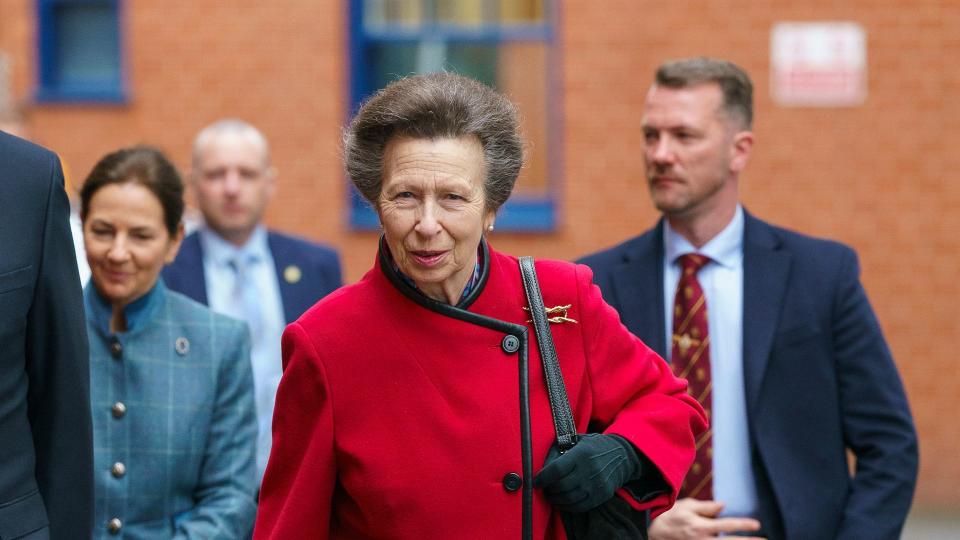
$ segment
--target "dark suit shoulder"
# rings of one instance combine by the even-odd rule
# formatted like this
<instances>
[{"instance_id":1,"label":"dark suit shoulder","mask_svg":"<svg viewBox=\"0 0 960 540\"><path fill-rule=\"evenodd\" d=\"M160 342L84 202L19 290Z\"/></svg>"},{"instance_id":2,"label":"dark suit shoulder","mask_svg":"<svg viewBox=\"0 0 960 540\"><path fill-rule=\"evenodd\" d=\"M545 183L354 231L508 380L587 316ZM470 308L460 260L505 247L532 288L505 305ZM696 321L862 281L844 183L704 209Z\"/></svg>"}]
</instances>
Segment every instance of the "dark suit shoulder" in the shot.
<instances>
[{"instance_id":1,"label":"dark suit shoulder","mask_svg":"<svg viewBox=\"0 0 960 540\"><path fill-rule=\"evenodd\" d=\"M279 232L269 229L268 234L269 242L275 246L281 246L287 249L293 249L306 255L310 255L322 257L337 257L337 253L335 249L322 243L315 242L299 236Z\"/></svg>"},{"instance_id":2,"label":"dark suit shoulder","mask_svg":"<svg viewBox=\"0 0 960 540\"><path fill-rule=\"evenodd\" d=\"M184 238L184 245L189 244L194 244L199 245L199 228L187 234Z\"/></svg>"},{"instance_id":3,"label":"dark suit shoulder","mask_svg":"<svg viewBox=\"0 0 960 540\"><path fill-rule=\"evenodd\" d=\"M608 302L614 302L613 283L616 274L628 267L635 267L638 261L651 259L657 257L657 235L658 227L654 227L638 236L629 239L609 248L583 257L575 262L586 265L592 270L594 282L604 291L604 295Z\"/></svg>"},{"instance_id":4,"label":"dark suit shoulder","mask_svg":"<svg viewBox=\"0 0 960 540\"><path fill-rule=\"evenodd\" d=\"M4 132L0 131L0 160L7 166L11 164L18 166L41 166L48 167L51 162L58 159L55 153L41 146Z\"/></svg>"},{"instance_id":5,"label":"dark suit shoulder","mask_svg":"<svg viewBox=\"0 0 960 540\"><path fill-rule=\"evenodd\" d=\"M603 250L589 254L577 260L576 262L589 266L596 271L625 261L630 255L639 253L646 249L653 240L652 236L654 230L652 228L638 236L633 237L618 244Z\"/></svg>"},{"instance_id":6,"label":"dark suit shoulder","mask_svg":"<svg viewBox=\"0 0 960 540\"><path fill-rule=\"evenodd\" d=\"M184 238L177 256L172 263L165 268L166 269L173 267L179 267L186 264L191 265L198 262L201 251L199 236L198 231L193 231Z\"/></svg>"},{"instance_id":7,"label":"dark suit shoulder","mask_svg":"<svg viewBox=\"0 0 960 540\"><path fill-rule=\"evenodd\" d=\"M807 234L783 227L762 222L778 235L785 243L799 248L816 249L847 250L853 251L851 247L839 241Z\"/></svg>"},{"instance_id":8,"label":"dark suit shoulder","mask_svg":"<svg viewBox=\"0 0 960 540\"><path fill-rule=\"evenodd\" d=\"M30 217L42 216L46 213L41 209L47 204L49 195L57 183L62 190L62 175L57 174L59 161L56 154L47 149L0 131L0 196L0 205L12 225L31 221Z\"/></svg>"},{"instance_id":9,"label":"dark suit shoulder","mask_svg":"<svg viewBox=\"0 0 960 540\"><path fill-rule=\"evenodd\" d=\"M767 223L753 217L754 226L746 229L745 243L766 241L765 236L775 239L776 247L785 250L794 255L794 263L803 267L824 269L839 264L847 264L851 260L856 261L857 257L855 250L850 246L839 241L810 235Z\"/></svg>"},{"instance_id":10,"label":"dark suit shoulder","mask_svg":"<svg viewBox=\"0 0 960 540\"><path fill-rule=\"evenodd\" d=\"M195 231L186 236L174 261L170 264L164 267L161 274L164 281L170 290L183 294L201 303L206 303L206 295L202 261L202 256L198 233Z\"/></svg>"},{"instance_id":11,"label":"dark suit shoulder","mask_svg":"<svg viewBox=\"0 0 960 540\"><path fill-rule=\"evenodd\" d=\"M277 264L282 265L292 262L312 266L321 270L324 274L328 275L328 279L333 287L339 286L342 282L339 254L335 249L326 245L308 240L304 238L270 230L268 234L268 242Z\"/></svg>"},{"instance_id":12,"label":"dark suit shoulder","mask_svg":"<svg viewBox=\"0 0 960 540\"><path fill-rule=\"evenodd\" d=\"M341 286L343 282L339 257L336 251L329 247L294 236L268 230L268 242L281 282L281 293L287 322L293 322L320 298ZM292 282L288 276L288 271L293 271Z\"/></svg>"}]
</instances>

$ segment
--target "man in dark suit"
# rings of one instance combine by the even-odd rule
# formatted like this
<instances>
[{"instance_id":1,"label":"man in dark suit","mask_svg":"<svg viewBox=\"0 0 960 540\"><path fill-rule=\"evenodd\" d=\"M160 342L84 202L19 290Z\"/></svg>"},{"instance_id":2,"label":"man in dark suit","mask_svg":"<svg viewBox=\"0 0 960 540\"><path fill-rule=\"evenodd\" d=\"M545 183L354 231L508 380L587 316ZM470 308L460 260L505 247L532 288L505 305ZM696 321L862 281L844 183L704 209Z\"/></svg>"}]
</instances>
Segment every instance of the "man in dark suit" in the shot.
<instances>
[{"instance_id":1,"label":"man in dark suit","mask_svg":"<svg viewBox=\"0 0 960 540\"><path fill-rule=\"evenodd\" d=\"M333 249L266 229L261 222L265 209L275 190L276 170L271 166L268 143L260 131L244 121L229 119L219 121L201 130L194 142L191 184L205 223L198 231L186 237L176 260L164 270L163 277L167 286L221 312L247 322L251 330L253 347L251 356L256 396L258 423L257 457L258 479L262 476L269 455L274 397L282 373L280 339L285 325L293 321L318 300L342 284L339 258Z\"/></svg>"},{"instance_id":2,"label":"man in dark suit","mask_svg":"<svg viewBox=\"0 0 960 540\"><path fill-rule=\"evenodd\" d=\"M700 58L662 64L646 97L642 122L645 139L644 155L650 194L663 217L655 228L618 246L582 259L595 271L595 281L628 328L683 371L711 418L711 429L699 442L698 455L675 507L651 522L650 539L714 538L720 533L736 532L776 539L898 539L912 500L918 465L916 434L901 380L861 283L856 253L845 245L776 228L748 214L739 203L738 179L752 151L752 85L745 71L729 62ZM852 473L848 466L847 451L856 459Z\"/></svg>"},{"instance_id":3,"label":"man in dark suit","mask_svg":"<svg viewBox=\"0 0 960 540\"><path fill-rule=\"evenodd\" d=\"M92 442L89 391L89 360L81 290L68 221L69 209L60 162L53 153L0 131L0 538L55 539L89 539L92 529Z\"/></svg>"}]
</instances>

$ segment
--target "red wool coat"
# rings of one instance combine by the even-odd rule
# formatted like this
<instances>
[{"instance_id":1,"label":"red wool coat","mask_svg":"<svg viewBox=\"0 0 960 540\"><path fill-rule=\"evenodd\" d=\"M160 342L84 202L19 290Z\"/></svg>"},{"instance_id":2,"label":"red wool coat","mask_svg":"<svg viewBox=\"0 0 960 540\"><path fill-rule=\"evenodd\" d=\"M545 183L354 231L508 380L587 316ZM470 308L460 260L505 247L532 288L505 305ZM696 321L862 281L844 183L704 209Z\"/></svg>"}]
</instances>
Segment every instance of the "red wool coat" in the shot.
<instances>
[{"instance_id":1,"label":"red wool coat","mask_svg":"<svg viewBox=\"0 0 960 540\"><path fill-rule=\"evenodd\" d=\"M283 337L284 374L278 391L273 428L273 448L261 490L255 539L330 539L521 538L523 497L532 497L533 539L564 538L562 523L540 490L518 489L518 474L527 485L541 468L555 436L539 353L528 315L517 259L489 251L478 288L456 308L428 300L406 285L382 259L361 281L328 295L287 328ZM705 427L702 411L664 361L621 325L617 313L604 303L587 267L547 260L536 262L546 307L571 304L567 316L577 321L550 325L578 429L615 433L629 440L655 464L673 491L641 504L620 491L636 508L651 508L656 515L674 502L677 490L694 457L694 434ZM520 359L528 350L532 470L524 471L521 438Z\"/></svg>"}]
</instances>

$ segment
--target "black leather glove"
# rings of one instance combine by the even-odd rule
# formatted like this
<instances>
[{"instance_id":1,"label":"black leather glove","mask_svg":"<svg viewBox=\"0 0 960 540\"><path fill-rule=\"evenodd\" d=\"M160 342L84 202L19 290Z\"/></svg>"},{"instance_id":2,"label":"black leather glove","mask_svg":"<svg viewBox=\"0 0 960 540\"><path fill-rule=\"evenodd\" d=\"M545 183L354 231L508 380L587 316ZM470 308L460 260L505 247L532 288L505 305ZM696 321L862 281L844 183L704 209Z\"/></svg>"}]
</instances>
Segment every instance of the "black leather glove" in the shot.
<instances>
[{"instance_id":1,"label":"black leather glove","mask_svg":"<svg viewBox=\"0 0 960 540\"><path fill-rule=\"evenodd\" d=\"M641 463L632 444L620 436L593 433L579 436L578 444L564 454L560 454L554 445L547 457L545 466L534 479L534 486L543 489L548 500L560 510L576 513L586 512L609 500L619 488L640 475Z\"/></svg>"}]
</instances>

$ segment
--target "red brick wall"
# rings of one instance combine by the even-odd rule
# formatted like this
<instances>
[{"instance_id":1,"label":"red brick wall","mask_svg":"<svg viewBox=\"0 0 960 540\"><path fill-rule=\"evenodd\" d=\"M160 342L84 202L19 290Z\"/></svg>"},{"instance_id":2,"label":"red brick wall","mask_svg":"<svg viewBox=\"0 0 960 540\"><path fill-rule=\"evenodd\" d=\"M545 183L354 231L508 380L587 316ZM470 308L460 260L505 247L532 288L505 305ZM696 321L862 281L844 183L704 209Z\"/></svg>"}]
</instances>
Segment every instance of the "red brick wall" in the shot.
<instances>
[{"instance_id":1,"label":"red brick wall","mask_svg":"<svg viewBox=\"0 0 960 540\"><path fill-rule=\"evenodd\" d=\"M728 58L748 68L756 83L756 148L743 182L743 201L754 214L786 226L847 242L859 250L865 282L905 380L921 436L921 474L916 507L960 508L960 461L951 457L960 445L960 431L948 419L960 391L960 365L951 354L953 340L960 336L957 318L949 316L960 296L954 274L960 266L960 184L948 180L960 167L960 153L950 147L960 132L960 4L951 1L813 0L802 2L608 0L601 2L562 1L560 29L564 168L559 230L547 235L494 234L496 247L514 253L570 259L623 240L652 224L656 217L642 182L640 116L644 93L656 65L664 59L704 54ZM162 2L125 2L126 43L132 99L124 106L41 106L30 117L35 138L59 152L79 181L99 156L122 145L146 141L163 147L183 168L188 164L190 140L197 129L221 116L240 116L261 127L271 141L282 184L267 218L271 225L330 243L342 250L348 279L354 281L372 264L375 234L350 232L346 225L343 179L338 157L339 129L346 116L347 68L346 2L331 0L235 1L169 0ZM866 28L868 44L869 96L863 107L841 109L782 108L769 100L769 31L776 21L854 21ZM15 95L28 97L34 77L33 1L0 0L0 48L13 57Z\"/></svg>"}]
</instances>

